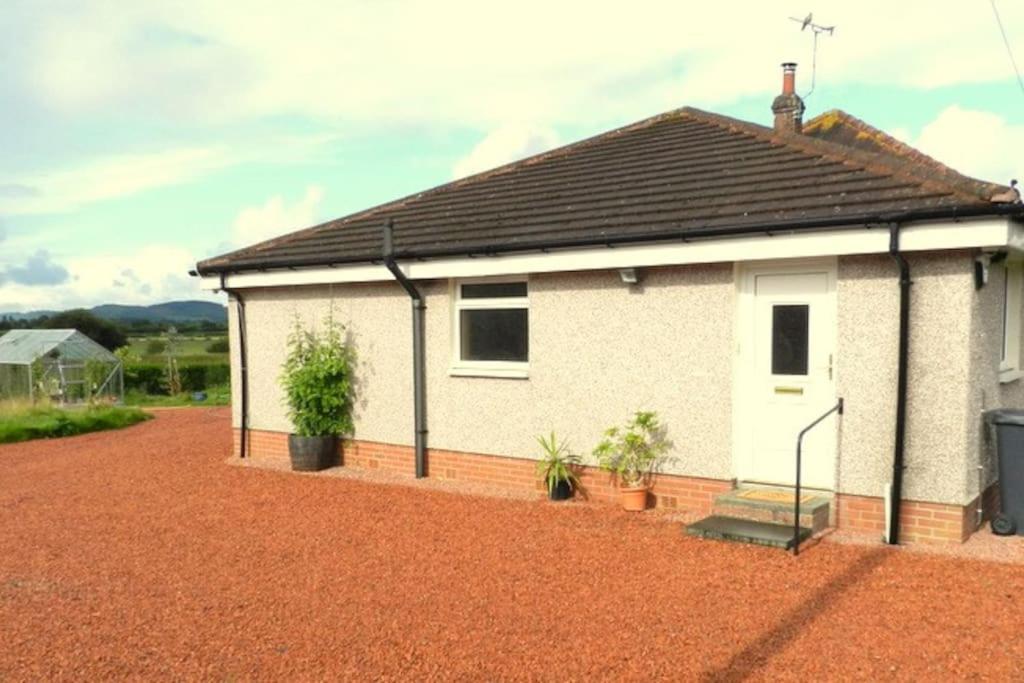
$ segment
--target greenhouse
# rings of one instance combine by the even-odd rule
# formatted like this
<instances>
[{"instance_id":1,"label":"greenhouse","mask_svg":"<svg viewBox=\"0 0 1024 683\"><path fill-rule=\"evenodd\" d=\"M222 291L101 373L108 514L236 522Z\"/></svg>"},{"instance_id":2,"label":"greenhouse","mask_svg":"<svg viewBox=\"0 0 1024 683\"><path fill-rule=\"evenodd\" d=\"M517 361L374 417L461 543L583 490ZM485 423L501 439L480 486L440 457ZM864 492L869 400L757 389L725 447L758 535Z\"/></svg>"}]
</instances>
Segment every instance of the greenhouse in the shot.
<instances>
[{"instance_id":1,"label":"greenhouse","mask_svg":"<svg viewBox=\"0 0 1024 683\"><path fill-rule=\"evenodd\" d=\"M49 400L62 404L90 401L121 402L123 398L123 367L119 358L101 345L75 329L17 329L0 336L0 400L9 399Z\"/></svg>"}]
</instances>

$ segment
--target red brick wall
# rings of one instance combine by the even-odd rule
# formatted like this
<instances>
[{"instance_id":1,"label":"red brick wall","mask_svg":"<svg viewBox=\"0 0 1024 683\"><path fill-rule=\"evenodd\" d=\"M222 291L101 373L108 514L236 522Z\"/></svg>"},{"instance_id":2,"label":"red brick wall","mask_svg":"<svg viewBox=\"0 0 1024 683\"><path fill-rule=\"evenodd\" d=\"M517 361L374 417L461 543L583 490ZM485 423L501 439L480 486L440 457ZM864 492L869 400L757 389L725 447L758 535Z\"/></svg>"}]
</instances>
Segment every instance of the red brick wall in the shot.
<instances>
[{"instance_id":1,"label":"red brick wall","mask_svg":"<svg viewBox=\"0 0 1024 683\"><path fill-rule=\"evenodd\" d=\"M529 460L428 448L426 459L428 477L542 492L543 488L535 472L535 463ZM965 506L912 501L904 501L901 510L900 542L919 543L939 543L962 542L976 529L977 501ZM659 474L652 489L652 501L656 507L699 513L710 513L715 496L733 488L733 481ZM342 456L345 466L411 476L415 472L413 447L353 440L345 443ZM885 529L884 502L882 498L837 494L836 499L835 524L839 529L882 535ZM615 502L616 485L610 475L588 466L581 475L581 492L588 501ZM250 431L249 454L257 458L288 458L287 435L279 432ZM983 495L987 515L998 506L997 487L992 486ZM234 432L234 454L239 454L240 434L237 428Z\"/></svg>"},{"instance_id":2,"label":"red brick wall","mask_svg":"<svg viewBox=\"0 0 1024 683\"><path fill-rule=\"evenodd\" d=\"M964 506L903 500L900 510L900 541L911 543L939 543L964 542L977 528L977 515L978 499ZM837 497L836 526L845 530L884 534L885 528L884 499L879 498L840 494ZM998 506L998 488L994 484L984 492L982 500L987 519Z\"/></svg>"},{"instance_id":3,"label":"red brick wall","mask_svg":"<svg viewBox=\"0 0 1024 683\"><path fill-rule=\"evenodd\" d=\"M534 461L529 460L435 449L428 449L426 456L426 472L429 477L543 492L543 486L536 474ZM733 483L729 481L670 475L658 475L652 488L652 501L656 507L697 512L710 512L715 495L733 489ZM353 440L345 442L342 456L345 466L411 476L415 472L414 448L407 446ZM586 466L581 475L581 492L587 500L611 502L616 501L616 489L613 478L596 468ZM250 431L249 454L256 458L288 458L287 435L279 432ZM238 455L240 447L240 432L236 429L234 433L234 454Z\"/></svg>"}]
</instances>

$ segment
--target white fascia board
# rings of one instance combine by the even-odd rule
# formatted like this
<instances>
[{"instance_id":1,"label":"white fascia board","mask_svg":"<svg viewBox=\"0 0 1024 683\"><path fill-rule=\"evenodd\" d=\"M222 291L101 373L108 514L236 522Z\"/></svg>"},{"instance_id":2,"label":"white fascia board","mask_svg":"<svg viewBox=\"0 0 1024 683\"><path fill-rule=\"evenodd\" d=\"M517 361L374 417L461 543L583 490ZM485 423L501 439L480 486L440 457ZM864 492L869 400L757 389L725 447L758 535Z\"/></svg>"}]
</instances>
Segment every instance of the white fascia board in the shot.
<instances>
[{"instance_id":1,"label":"white fascia board","mask_svg":"<svg viewBox=\"0 0 1024 683\"><path fill-rule=\"evenodd\" d=\"M1017 252L1018 254L1024 254L1024 223L1007 219L1008 235L1007 245L1011 251Z\"/></svg>"},{"instance_id":2,"label":"white fascia board","mask_svg":"<svg viewBox=\"0 0 1024 683\"><path fill-rule=\"evenodd\" d=\"M435 259L400 263L401 270L411 279L424 280L643 267L882 253L889 250L889 231L882 227L766 235L758 235L626 246L596 247L549 252ZM908 225L901 229L900 246L902 251L921 251L972 248L1011 248L1024 250L1024 227L1004 217L956 222L939 222ZM384 265L360 264L329 268L322 267L228 274L223 286L234 289L390 281L394 278ZM202 289L219 290L222 286L219 275L200 278Z\"/></svg>"}]
</instances>

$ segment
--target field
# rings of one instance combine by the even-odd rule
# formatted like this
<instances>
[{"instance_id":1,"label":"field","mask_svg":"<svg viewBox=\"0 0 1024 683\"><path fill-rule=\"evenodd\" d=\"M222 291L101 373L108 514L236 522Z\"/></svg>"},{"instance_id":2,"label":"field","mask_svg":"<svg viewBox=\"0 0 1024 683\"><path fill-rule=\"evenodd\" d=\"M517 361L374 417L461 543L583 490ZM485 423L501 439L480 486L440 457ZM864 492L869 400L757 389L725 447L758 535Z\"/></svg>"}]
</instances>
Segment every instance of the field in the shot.
<instances>
[{"instance_id":1,"label":"field","mask_svg":"<svg viewBox=\"0 0 1024 683\"><path fill-rule=\"evenodd\" d=\"M210 335L200 335L180 336L175 339L174 346L174 354L180 363L228 362L228 355L226 351L221 352L217 351L213 352L209 350L210 345L216 342L226 343L227 337L223 334L212 334ZM130 337L128 349L130 353L140 358L142 362L151 363L162 363L167 359L164 350L154 352L158 344L166 344L166 337L162 335Z\"/></svg>"}]
</instances>

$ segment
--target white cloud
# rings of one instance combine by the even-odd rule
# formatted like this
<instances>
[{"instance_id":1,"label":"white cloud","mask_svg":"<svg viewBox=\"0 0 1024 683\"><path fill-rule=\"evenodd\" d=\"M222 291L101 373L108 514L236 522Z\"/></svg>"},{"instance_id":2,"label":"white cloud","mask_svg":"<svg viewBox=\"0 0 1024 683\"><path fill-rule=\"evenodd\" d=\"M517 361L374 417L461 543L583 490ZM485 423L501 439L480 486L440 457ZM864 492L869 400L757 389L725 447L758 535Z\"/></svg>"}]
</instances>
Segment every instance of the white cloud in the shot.
<instances>
[{"instance_id":1,"label":"white cloud","mask_svg":"<svg viewBox=\"0 0 1024 683\"><path fill-rule=\"evenodd\" d=\"M16 311L86 307L104 303L145 304L168 300L187 299L217 300L215 296L199 289L197 279L187 275L195 262L193 252L181 247L163 244L156 244L132 251L54 259L69 272L68 282L52 285L30 285L8 281L0 286L0 311ZM8 258L8 263L16 263Z\"/></svg>"},{"instance_id":2,"label":"white cloud","mask_svg":"<svg viewBox=\"0 0 1024 683\"><path fill-rule=\"evenodd\" d=\"M0 196L0 211L11 214L55 213L69 211L88 203L132 195L145 190L189 181L237 161L224 147L196 147L143 153L117 154L21 179L26 185L36 188L36 192L6 197Z\"/></svg>"},{"instance_id":3,"label":"white cloud","mask_svg":"<svg viewBox=\"0 0 1024 683\"><path fill-rule=\"evenodd\" d=\"M233 238L234 246L239 247L247 246L303 228L309 227L318 222L319 212L324 194L323 187L313 185L307 188L303 196L293 204L287 204L284 198L279 195L270 198L263 205L244 208L240 211L233 224Z\"/></svg>"},{"instance_id":4,"label":"white cloud","mask_svg":"<svg viewBox=\"0 0 1024 683\"><path fill-rule=\"evenodd\" d=\"M510 120L599 123L636 117L684 104L715 105L747 95L771 94L778 88L777 63L793 59L809 66L811 41L787 16L807 11L773 2L695 3L637 0L628 7L580 0L528 0L500 7L471 0L325 3L306 0L257 7L240 21L236 4L170 0L136 5L96 2L75 11L32 13L31 20L15 27L31 89L45 105L71 112L128 108L208 121L242 117L293 114L366 121L439 121L492 128ZM834 36L822 38L818 73L830 82L927 87L1012 78L990 11L976 3L949 3L937 12L934 0L866 0L856 3L820 0L815 5L815 19L838 26ZM1002 3L1001 10L1008 26L1024 26L1024 3ZM616 83L630 83L628 91L614 92Z\"/></svg>"},{"instance_id":5,"label":"white cloud","mask_svg":"<svg viewBox=\"0 0 1024 683\"><path fill-rule=\"evenodd\" d=\"M242 144L186 147L134 153L112 154L45 172L31 174L18 178L20 187L31 188L32 191L0 193L0 214L12 215L68 212L90 203L130 196L147 190L191 182L227 167L266 160L283 163L312 157L328 143L338 138L334 135L315 134L303 136L279 136L262 140L258 148L248 148Z\"/></svg>"},{"instance_id":6,"label":"white cloud","mask_svg":"<svg viewBox=\"0 0 1024 683\"><path fill-rule=\"evenodd\" d=\"M954 105L941 112L937 118L925 126L913 144L922 151L965 174L1004 185L1008 184L1010 179L1024 176L1019 156L1016 152L1024 148L1024 125L1012 124L1002 117L992 112L966 109Z\"/></svg>"},{"instance_id":7,"label":"white cloud","mask_svg":"<svg viewBox=\"0 0 1024 683\"><path fill-rule=\"evenodd\" d=\"M549 129L533 128L522 125L505 125L489 134L466 155L455 164L453 170L453 177L457 179L483 171L551 149L559 144L557 135Z\"/></svg>"}]
</instances>

